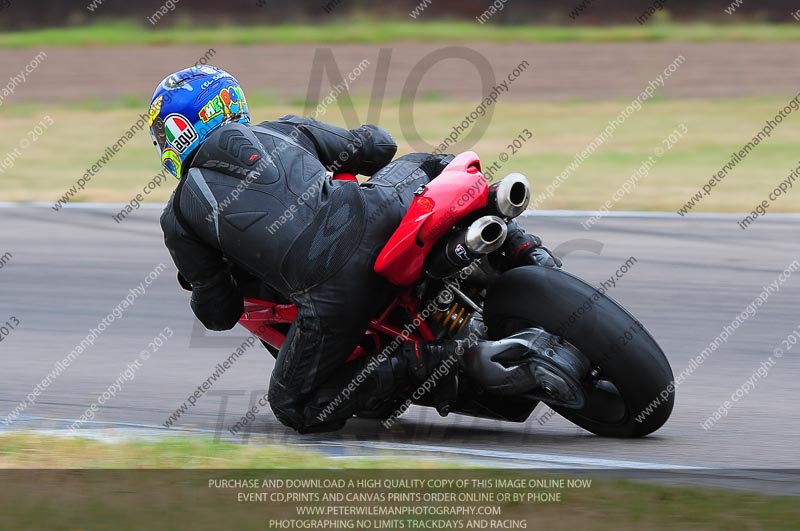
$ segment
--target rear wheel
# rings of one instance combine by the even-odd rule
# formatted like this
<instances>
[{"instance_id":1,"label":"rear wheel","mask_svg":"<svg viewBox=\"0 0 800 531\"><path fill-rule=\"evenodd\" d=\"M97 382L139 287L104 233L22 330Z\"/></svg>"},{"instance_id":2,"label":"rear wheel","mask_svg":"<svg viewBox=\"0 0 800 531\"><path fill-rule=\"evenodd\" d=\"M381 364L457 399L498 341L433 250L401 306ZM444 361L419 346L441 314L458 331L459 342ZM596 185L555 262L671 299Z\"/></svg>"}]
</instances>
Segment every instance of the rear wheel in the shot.
<instances>
[{"instance_id":1,"label":"rear wheel","mask_svg":"<svg viewBox=\"0 0 800 531\"><path fill-rule=\"evenodd\" d=\"M644 436L660 428L670 416L674 402L673 374L664 353L646 329L620 305L577 277L558 269L535 266L514 269L501 275L488 291L484 316L491 339L499 339L531 326L540 327L552 334L562 337L577 348L590 362L591 368L580 380L587 400L581 410L553 406L558 413L584 429L601 436L630 438Z\"/></svg>"}]
</instances>

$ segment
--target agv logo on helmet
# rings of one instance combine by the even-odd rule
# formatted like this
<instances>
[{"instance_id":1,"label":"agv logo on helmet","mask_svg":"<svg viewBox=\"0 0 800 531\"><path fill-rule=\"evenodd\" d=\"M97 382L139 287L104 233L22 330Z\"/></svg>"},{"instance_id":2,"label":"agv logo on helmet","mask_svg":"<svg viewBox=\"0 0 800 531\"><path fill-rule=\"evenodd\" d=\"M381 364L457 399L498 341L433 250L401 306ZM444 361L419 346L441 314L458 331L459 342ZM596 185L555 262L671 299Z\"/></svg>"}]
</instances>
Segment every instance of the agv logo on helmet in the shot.
<instances>
[{"instance_id":1,"label":"agv logo on helmet","mask_svg":"<svg viewBox=\"0 0 800 531\"><path fill-rule=\"evenodd\" d=\"M185 117L177 114L171 114L165 120L164 125L166 140L173 145L179 153L184 153L198 138L198 134Z\"/></svg>"}]
</instances>

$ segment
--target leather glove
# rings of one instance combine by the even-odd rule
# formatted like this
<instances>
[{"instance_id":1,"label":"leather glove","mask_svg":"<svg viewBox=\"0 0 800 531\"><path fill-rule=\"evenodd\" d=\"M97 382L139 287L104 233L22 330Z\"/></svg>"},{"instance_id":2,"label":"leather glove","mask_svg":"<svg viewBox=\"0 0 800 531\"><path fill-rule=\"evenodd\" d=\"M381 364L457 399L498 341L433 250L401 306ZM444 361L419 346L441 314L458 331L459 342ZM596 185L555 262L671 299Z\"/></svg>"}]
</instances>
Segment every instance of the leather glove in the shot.
<instances>
[{"instance_id":1,"label":"leather glove","mask_svg":"<svg viewBox=\"0 0 800 531\"><path fill-rule=\"evenodd\" d=\"M508 223L508 233L505 241L503 245L503 250L507 258L510 267L515 267L525 265L538 265L548 267L560 268L562 264L561 260L545 247L543 246L540 238L534 235L527 233L513 220Z\"/></svg>"},{"instance_id":2,"label":"leather glove","mask_svg":"<svg viewBox=\"0 0 800 531\"><path fill-rule=\"evenodd\" d=\"M552 254L550 250L543 246L539 246L528 251L524 251L520 257L521 260L528 260L532 264L548 267L559 268L562 266L562 262L559 258Z\"/></svg>"}]
</instances>

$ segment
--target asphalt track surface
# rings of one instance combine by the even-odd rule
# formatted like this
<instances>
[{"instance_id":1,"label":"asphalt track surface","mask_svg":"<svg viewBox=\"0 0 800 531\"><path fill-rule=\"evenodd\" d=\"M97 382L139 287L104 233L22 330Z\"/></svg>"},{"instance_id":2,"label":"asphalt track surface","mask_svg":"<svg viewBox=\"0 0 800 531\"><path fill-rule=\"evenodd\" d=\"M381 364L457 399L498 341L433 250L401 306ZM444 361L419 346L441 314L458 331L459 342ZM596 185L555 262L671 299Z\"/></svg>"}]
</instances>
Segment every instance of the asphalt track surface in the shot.
<instances>
[{"instance_id":1,"label":"asphalt track surface","mask_svg":"<svg viewBox=\"0 0 800 531\"><path fill-rule=\"evenodd\" d=\"M166 326L175 333L97 413L97 423L86 423L83 428L111 425L160 426L215 370L216 366L248 338L241 327L225 334L204 333L195 321L188 306L188 296L175 282L175 271L161 238L157 209L140 210L118 224L112 218L113 209L71 208L56 212L46 207L0 207L0 254L14 255L0 268L0 325L13 316L21 323L0 343L0 428L65 427L102 394ZM354 420L338 434L301 437L279 424L267 407L260 407L249 441L337 445L350 452L384 449L411 456L421 452L474 459L500 459L517 466L534 466L540 462L557 466L693 466L717 469L797 469L800 453L796 403L800 345L785 353L752 390L733 405L725 418L706 431L700 425L753 374L800 322L800 273L796 272L678 388L675 411L666 425L652 436L638 440L601 439L556 416L542 423L537 420L548 410L541 404L525 425L452 416L442 420L431 410L414 407L388 431L376 421ZM524 219L524 225L565 256L565 268L596 285L612 276L630 256L637 260L608 293L639 318L664 348L676 375L728 325L800 254L796 219L766 216L744 231L731 216L682 218L678 216L605 218L588 231L581 227L584 215L533 216ZM219 430L224 436L265 390L274 360L258 345L239 358L171 429ZM8 426L2 421L48 373L161 262L168 268L51 385Z\"/></svg>"}]
</instances>

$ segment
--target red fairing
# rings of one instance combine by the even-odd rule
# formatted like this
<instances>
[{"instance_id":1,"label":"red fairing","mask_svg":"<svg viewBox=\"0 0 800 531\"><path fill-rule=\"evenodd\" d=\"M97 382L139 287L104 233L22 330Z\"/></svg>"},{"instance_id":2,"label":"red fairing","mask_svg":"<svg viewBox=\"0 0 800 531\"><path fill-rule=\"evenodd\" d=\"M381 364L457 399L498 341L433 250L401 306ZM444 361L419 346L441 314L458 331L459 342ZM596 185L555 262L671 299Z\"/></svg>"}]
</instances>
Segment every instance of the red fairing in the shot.
<instances>
[{"instance_id":1,"label":"red fairing","mask_svg":"<svg viewBox=\"0 0 800 531\"><path fill-rule=\"evenodd\" d=\"M375 271L396 285L410 285L420 277L427 254L436 242L457 223L469 214L488 205L488 184L480 169L480 160L476 153L468 151L459 155L447 166L443 172L428 184L422 194L416 196L398 228L382 250L374 266Z\"/></svg>"},{"instance_id":2,"label":"red fairing","mask_svg":"<svg viewBox=\"0 0 800 531\"><path fill-rule=\"evenodd\" d=\"M358 183L358 179L357 178L354 174L348 173L337 173L333 175L332 179L335 180L341 180L354 182Z\"/></svg>"}]
</instances>

